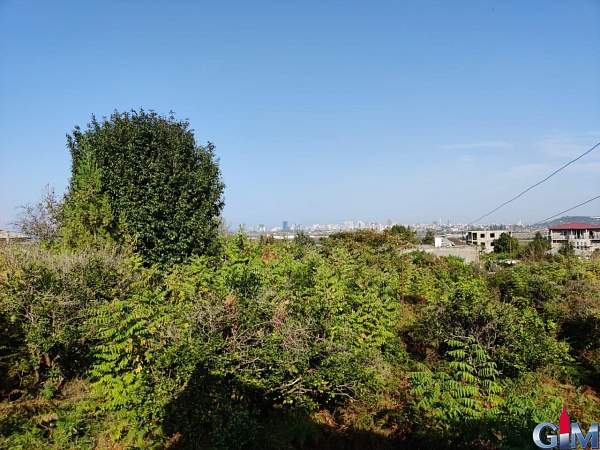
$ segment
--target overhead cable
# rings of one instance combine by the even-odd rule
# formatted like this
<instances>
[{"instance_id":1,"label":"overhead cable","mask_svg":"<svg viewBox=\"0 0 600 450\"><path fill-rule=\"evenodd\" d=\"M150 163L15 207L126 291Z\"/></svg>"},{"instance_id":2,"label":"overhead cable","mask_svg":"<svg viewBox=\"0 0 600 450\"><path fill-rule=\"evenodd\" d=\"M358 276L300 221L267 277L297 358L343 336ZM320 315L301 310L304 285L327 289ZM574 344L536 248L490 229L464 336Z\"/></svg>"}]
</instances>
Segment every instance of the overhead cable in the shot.
<instances>
[{"instance_id":1,"label":"overhead cable","mask_svg":"<svg viewBox=\"0 0 600 450\"><path fill-rule=\"evenodd\" d=\"M595 197L577 205L573 207L556 214L548 218L542 220L531 225L532 226L540 224L548 221L554 218L572 210L586 204L591 202L596 199L600 198L600 195L599 195Z\"/></svg>"},{"instance_id":2,"label":"overhead cable","mask_svg":"<svg viewBox=\"0 0 600 450\"><path fill-rule=\"evenodd\" d=\"M535 187L541 184L546 181L571 164L575 162L592 151L599 146L600 146L600 142L576 158L572 160L567 163L542 180L531 186L513 198L505 202L493 210L468 224L471 225L486 217L499 210L499 209L517 199Z\"/></svg>"}]
</instances>

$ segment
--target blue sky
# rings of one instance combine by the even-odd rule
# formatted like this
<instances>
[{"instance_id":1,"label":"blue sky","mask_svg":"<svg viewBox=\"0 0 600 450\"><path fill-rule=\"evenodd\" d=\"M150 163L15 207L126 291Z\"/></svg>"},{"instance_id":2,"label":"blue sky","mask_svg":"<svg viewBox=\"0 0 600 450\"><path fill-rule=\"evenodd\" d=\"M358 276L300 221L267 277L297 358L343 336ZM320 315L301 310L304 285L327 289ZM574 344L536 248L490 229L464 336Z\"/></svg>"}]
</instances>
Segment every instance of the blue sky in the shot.
<instances>
[{"instance_id":1,"label":"blue sky","mask_svg":"<svg viewBox=\"0 0 600 450\"><path fill-rule=\"evenodd\" d=\"M119 111L142 108L189 119L198 143L214 142L226 186L224 218L233 223L280 225L283 220L304 224L340 222L344 219L385 221L389 218L404 223L443 221L471 222L600 142L600 1L558 1L293 1L55 2L2 0L0 4L0 229L16 218L18 205L35 202L48 182L63 193L70 177L70 159L65 136L75 125L86 126L92 114L101 117ZM600 147L542 185L485 219L489 222L536 222L600 194ZM572 212L600 216L600 199Z\"/></svg>"}]
</instances>

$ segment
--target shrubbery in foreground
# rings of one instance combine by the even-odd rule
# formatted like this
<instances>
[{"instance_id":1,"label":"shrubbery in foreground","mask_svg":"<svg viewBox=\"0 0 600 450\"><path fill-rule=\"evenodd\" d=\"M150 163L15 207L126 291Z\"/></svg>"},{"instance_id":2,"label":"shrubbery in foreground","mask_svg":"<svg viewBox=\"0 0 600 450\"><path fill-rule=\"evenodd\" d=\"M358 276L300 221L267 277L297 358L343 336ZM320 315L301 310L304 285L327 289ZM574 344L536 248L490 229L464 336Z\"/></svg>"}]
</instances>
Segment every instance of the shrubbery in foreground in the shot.
<instances>
[{"instance_id":1,"label":"shrubbery in foreground","mask_svg":"<svg viewBox=\"0 0 600 450\"><path fill-rule=\"evenodd\" d=\"M149 448L383 448L404 445L416 447L504 448L530 446L532 426L543 420L555 421L564 402L583 426L599 416L598 402L600 262L563 260L526 263L490 275L455 258L437 258L421 252L400 253L397 235L346 235L316 244L308 238L294 242L252 241L242 234L222 239L218 256L196 257L167 271L142 265L136 257L108 245L76 250L44 250L32 245L0 248L0 320L3 332L0 344L0 390L4 399L0 416L0 446L15 448Z\"/></svg>"}]
</instances>

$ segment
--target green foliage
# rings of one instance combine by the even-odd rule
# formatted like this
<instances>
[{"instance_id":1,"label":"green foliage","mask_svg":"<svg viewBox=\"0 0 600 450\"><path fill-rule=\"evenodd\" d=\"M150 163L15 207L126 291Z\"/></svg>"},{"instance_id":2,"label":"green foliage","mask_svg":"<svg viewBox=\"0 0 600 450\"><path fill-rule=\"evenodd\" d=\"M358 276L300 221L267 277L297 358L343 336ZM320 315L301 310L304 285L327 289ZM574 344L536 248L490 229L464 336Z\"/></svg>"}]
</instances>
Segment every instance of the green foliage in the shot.
<instances>
[{"instance_id":1,"label":"green foliage","mask_svg":"<svg viewBox=\"0 0 600 450\"><path fill-rule=\"evenodd\" d=\"M393 225L389 231L389 234L393 236L397 236L407 243L414 244L420 243L416 236L416 232L409 227L406 227L402 225Z\"/></svg>"},{"instance_id":2,"label":"green foliage","mask_svg":"<svg viewBox=\"0 0 600 450\"><path fill-rule=\"evenodd\" d=\"M438 442L443 445L444 441L455 446L496 444L499 439L494 429L489 426L494 417L500 413L500 405L505 402L501 396L504 388L496 381L500 373L486 351L471 338L447 340L449 350L445 353L449 359L445 370L433 372L425 366L420 366L420 370L410 374L411 394L415 396L415 409L420 412L423 429L441 430Z\"/></svg>"},{"instance_id":3,"label":"green foliage","mask_svg":"<svg viewBox=\"0 0 600 450\"><path fill-rule=\"evenodd\" d=\"M121 233L109 203L107 194L102 191L101 171L92 153L88 151L82 155L82 160L77 167L77 172L74 171L70 190L66 197L63 213L64 222L60 231L64 244L72 248L81 247L107 242L120 242Z\"/></svg>"},{"instance_id":4,"label":"green foliage","mask_svg":"<svg viewBox=\"0 0 600 450\"><path fill-rule=\"evenodd\" d=\"M205 147L197 146L188 122L175 120L172 116L167 118L142 110L115 114L99 123L94 116L84 132L77 126L67 141L72 157L72 178L65 204L66 220L65 238L70 245L76 245L83 236L84 241L104 234L120 243L124 236L129 239L147 264L159 263L166 266L180 262L191 255L214 252L220 215L223 204L221 195L224 187L214 155L214 146L210 143Z\"/></svg>"},{"instance_id":5,"label":"green foliage","mask_svg":"<svg viewBox=\"0 0 600 450\"><path fill-rule=\"evenodd\" d=\"M388 242L388 234L380 233L373 230L361 229L363 230L351 231L346 231L332 234L329 239L330 243L334 244L340 243L343 245L349 245L353 246L360 245L365 245L373 247L378 247L385 246Z\"/></svg>"},{"instance_id":6,"label":"green foliage","mask_svg":"<svg viewBox=\"0 0 600 450\"><path fill-rule=\"evenodd\" d=\"M548 308L561 294L561 285L568 279L568 274L563 265L547 263L539 264L520 264L500 273L491 279L491 284L499 289L500 297L503 302L509 303L521 308L526 307L533 307L540 312Z\"/></svg>"},{"instance_id":7,"label":"green foliage","mask_svg":"<svg viewBox=\"0 0 600 450\"><path fill-rule=\"evenodd\" d=\"M560 254L566 257L572 257L575 255L575 251L573 243L570 241L565 241L562 245L558 252Z\"/></svg>"},{"instance_id":8,"label":"green foliage","mask_svg":"<svg viewBox=\"0 0 600 450\"><path fill-rule=\"evenodd\" d=\"M99 342L94 349L95 361L91 373L93 381L92 387L97 394L104 399L104 410L113 411L118 422L110 436L115 440L124 439L130 442L139 442L148 434L157 428L157 405L161 406L160 399L153 394L154 380L153 374L156 355L164 344L156 336L167 323L167 317L162 306L164 298L147 289L126 300L118 300L102 305L95 316L91 319L91 327L98 333Z\"/></svg>"},{"instance_id":9,"label":"green foliage","mask_svg":"<svg viewBox=\"0 0 600 450\"><path fill-rule=\"evenodd\" d=\"M295 241L253 240L243 233L221 237L219 254L195 256L167 271L157 267L147 268L138 260L90 240L91 247L74 251L44 249L34 244L0 248L0 353L1 392L5 399L0 414L0 447L13 448L251 448L430 448L434 441L437 448L523 448L530 445L532 427L543 420L555 421L563 402L586 425L600 413L596 393L600 363L600 262L562 258L526 262L490 273L454 257L440 258L421 251L406 252L410 245L402 235L365 231L336 235L318 245L302 237Z\"/></svg>"},{"instance_id":10,"label":"green foliage","mask_svg":"<svg viewBox=\"0 0 600 450\"><path fill-rule=\"evenodd\" d=\"M492 244L495 253L505 253L511 255L517 255L519 252L519 242L517 238L513 237L507 233L502 233L499 238L493 241Z\"/></svg>"},{"instance_id":11,"label":"green foliage","mask_svg":"<svg viewBox=\"0 0 600 450\"><path fill-rule=\"evenodd\" d=\"M265 413L276 411L286 414L309 414L319 409L341 407L349 401L374 396L386 384L392 361L402 354L401 345L394 331L399 303L385 287L383 277L372 277L377 271L369 271L364 261L354 261L346 249L335 248L330 251L333 264L328 264L316 247L306 245L300 258L297 244L253 242L240 234L224 244L223 265L211 268L207 259L196 259L183 273L176 275L174 288L182 297L192 300L194 305L189 316L190 334L198 361L192 377L193 383L170 407L167 421L170 432L180 431L195 440L207 439L217 447L243 438L249 442L261 442L256 430ZM192 413L188 408L189 404L204 405ZM212 410L211 416L200 416L200 411ZM239 417L234 427L230 417Z\"/></svg>"},{"instance_id":12,"label":"green foliage","mask_svg":"<svg viewBox=\"0 0 600 450\"><path fill-rule=\"evenodd\" d=\"M435 241L435 232L432 230L427 230L425 235L423 239L421 241L422 244L427 245L434 245Z\"/></svg>"},{"instance_id":13,"label":"green foliage","mask_svg":"<svg viewBox=\"0 0 600 450\"><path fill-rule=\"evenodd\" d=\"M550 251L552 247L551 241L545 237L538 231L535 235L533 240L527 246L524 250L524 255L530 259L537 261L543 260L546 256L548 251Z\"/></svg>"},{"instance_id":14,"label":"green foliage","mask_svg":"<svg viewBox=\"0 0 600 450\"><path fill-rule=\"evenodd\" d=\"M453 293L448 299L432 305L425 311L423 319L417 326L414 336L419 346L430 345L437 349L443 348L442 342L457 337L472 339L492 356L500 369L506 376L515 377L526 371L534 371L542 367L549 368L555 365L566 366L573 360L569 355L569 346L557 339L558 331L555 323L545 321L537 314L528 309L521 310L514 306L499 301L480 278L470 281L464 281L457 285Z\"/></svg>"},{"instance_id":15,"label":"green foliage","mask_svg":"<svg viewBox=\"0 0 600 450\"><path fill-rule=\"evenodd\" d=\"M304 231L298 231L294 237L294 243L299 246L310 246L315 245L315 241L309 234Z\"/></svg>"},{"instance_id":16,"label":"green foliage","mask_svg":"<svg viewBox=\"0 0 600 450\"><path fill-rule=\"evenodd\" d=\"M45 385L48 394L52 388L49 383L61 384L64 380L84 373L89 363L88 352L89 346L94 337L84 327L89 312L125 287L130 278L125 270L122 257L112 248L82 251L76 254L47 252L34 245L24 246L11 246L0 249L0 294L1 316L7 327L6 343L12 345L6 350L10 365L2 380L16 380L21 388L28 389Z\"/></svg>"}]
</instances>

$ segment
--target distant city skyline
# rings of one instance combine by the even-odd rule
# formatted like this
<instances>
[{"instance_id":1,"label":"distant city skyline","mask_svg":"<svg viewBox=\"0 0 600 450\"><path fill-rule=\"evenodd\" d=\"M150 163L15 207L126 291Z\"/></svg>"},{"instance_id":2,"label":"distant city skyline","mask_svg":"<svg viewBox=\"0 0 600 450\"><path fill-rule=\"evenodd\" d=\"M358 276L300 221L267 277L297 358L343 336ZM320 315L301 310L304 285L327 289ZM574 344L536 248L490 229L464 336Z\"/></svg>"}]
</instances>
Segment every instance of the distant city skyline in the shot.
<instances>
[{"instance_id":1,"label":"distant city skyline","mask_svg":"<svg viewBox=\"0 0 600 450\"><path fill-rule=\"evenodd\" d=\"M516 227L530 227L541 228L542 224L530 223L526 223L520 220L513 222L487 223L488 222L467 223L453 222L449 219L445 221L441 220L426 222L422 221L410 223L396 221L389 219L384 222L346 219L339 222L334 221L321 223L313 222L306 223L282 221L281 225L277 225L262 223L255 225L243 223L234 228L242 226L248 231L260 233L277 232L293 232L302 230L335 231L370 229L379 231L397 225L409 226L416 230L423 231L429 229L452 229L459 231L470 229L485 228L501 226ZM591 222L600 218L600 217L588 216ZM565 218L580 217L581 216L561 216Z\"/></svg>"},{"instance_id":2,"label":"distant city skyline","mask_svg":"<svg viewBox=\"0 0 600 450\"><path fill-rule=\"evenodd\" d=\"M7 0L0 2L0 201L0 229L16 219L19 205L37 202L46 183L62 195L69 183L70 159L65 136L77 125L84 128L92 117L141 108L189 120L199 145L214 142L225 186L223 218L234 225L282 225L282 220L304 224L339 222L348 218L384 223L390 218L403 224L449 218L458 224L473 221L565 164L600 141L600 2L594 0L571 2L480 0L387 2L374 4L350 0L286 2L232 0L227 2L118 2L55 2ZM537 222L600 194L600 147L508 206L485 218L487 223ZM600 216L599 199L571 213Z\"/></svg>"}]
</instances>

